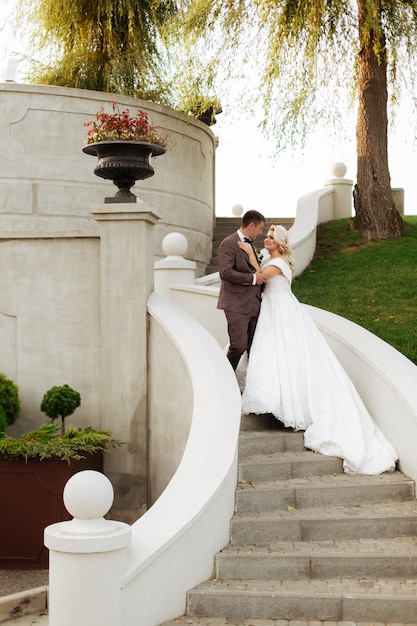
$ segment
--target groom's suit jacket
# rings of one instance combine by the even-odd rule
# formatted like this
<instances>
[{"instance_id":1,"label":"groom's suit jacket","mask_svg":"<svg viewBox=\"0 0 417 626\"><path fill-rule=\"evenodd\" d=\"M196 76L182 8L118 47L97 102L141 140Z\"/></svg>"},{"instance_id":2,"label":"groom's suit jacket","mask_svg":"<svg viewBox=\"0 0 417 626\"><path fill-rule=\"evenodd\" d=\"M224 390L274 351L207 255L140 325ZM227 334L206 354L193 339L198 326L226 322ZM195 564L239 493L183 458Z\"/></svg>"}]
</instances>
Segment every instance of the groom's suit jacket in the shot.
<instances>
[{"instance_id":1,"label":"groom's suit jacket","mask_svg":"<svg viewBox=\"0 0 417 626\"><path fill-rule=\"evenodd\" d=\"M253 285L253 276L255 269L249 262L248 255L238 247L239 237L237 232L223 239L219 247L218 256L219 272L221 280L221 284L217 308L228 311L239 312L254 316L259 313L261 298L261 285Z\"/></svg>"}]
</instances>

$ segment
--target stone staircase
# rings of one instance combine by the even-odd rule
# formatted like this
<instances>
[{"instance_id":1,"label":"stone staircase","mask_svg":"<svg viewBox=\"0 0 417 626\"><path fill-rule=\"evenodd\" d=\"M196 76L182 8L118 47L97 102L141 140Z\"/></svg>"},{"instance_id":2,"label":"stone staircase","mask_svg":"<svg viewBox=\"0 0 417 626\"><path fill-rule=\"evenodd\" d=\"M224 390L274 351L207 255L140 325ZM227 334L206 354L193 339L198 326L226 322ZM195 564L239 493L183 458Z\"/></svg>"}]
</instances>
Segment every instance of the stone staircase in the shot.
<instances>
[{"instance_id":1,"label":"stone staircase","mask_svg":"<svg viewBox=\"0 0 417 626\"><path fill-rule=\"evenodd\" d=\"M222 240L228 235L236 231L240 227L241 221L241 217L234 218L220 217L216 217L213 233L212 248L212 255L210 263L206 269L206 274L210 274L218 271L218 248ZM294 222L294 218L272 217L267 217L266 222L265 235L266 233L266 228L271 224L280 224L288 228L290 228ZM257 241L257 247L263 247L261 236Z\"/></svg>"},{"instance_id":2,"label":"stone staircase","mask_svg":"<svg viewBox=\"0 0 417 626\"><path fill-rule=\"evenodd\" d=\"M296 623L303 621L334 623L417 623L417 505L414 482L399 472L374 476L350 476L343 473L341 460L316 454L303 448L303 433L285 429L271 416L244 416L242 422L239 445L239 469L235 513L231 522L230 543L215 558L213 578L189 591L187 599L187 615L164 626L199 624L209 626L237 625L244 626Z\"/></svg>"}]
</instances>

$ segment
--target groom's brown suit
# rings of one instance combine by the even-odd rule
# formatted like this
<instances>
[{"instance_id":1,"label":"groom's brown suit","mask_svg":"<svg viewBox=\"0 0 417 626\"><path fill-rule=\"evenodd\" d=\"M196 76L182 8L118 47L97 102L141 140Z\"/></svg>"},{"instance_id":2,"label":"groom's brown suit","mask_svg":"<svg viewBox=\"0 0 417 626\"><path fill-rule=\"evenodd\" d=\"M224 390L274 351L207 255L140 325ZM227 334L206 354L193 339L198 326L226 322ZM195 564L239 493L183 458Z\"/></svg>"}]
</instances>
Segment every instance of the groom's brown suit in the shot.
<instances>
[{"instance_id":1,"label":"groom's brown suit","mask_svg":"<svg viewBox=\"0 0 417 626\"><path fill-rule=\"evenodd\" d=\"M224 239L219 246L218 257L221 284L217 308L224 309L228 325L230 344L227 356L233 368L236 369L241 356L247 349L249 353L261 304L261 285L253 284L255 269L249 262L248 255L237 246L240 239L237 231Z\"/></svg>"}]
</instances>

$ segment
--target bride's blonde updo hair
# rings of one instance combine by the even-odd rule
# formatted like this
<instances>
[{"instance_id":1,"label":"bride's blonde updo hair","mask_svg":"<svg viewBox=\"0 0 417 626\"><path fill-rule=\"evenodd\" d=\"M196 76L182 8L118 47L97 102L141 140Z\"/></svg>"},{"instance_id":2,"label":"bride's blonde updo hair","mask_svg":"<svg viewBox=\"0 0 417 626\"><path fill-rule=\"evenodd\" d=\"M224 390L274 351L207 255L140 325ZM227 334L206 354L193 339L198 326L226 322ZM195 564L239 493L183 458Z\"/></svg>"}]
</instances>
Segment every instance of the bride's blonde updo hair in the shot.
<instances>
[{"instance_id":1,"label":"bride's blonde updo hair","mask_svg":"<svg viewBox=\"0 0 417 626\"><path fill-rule=\"evenodd\" d=\"M289 264L293 274L294 272L294 266L291 255L292 251L291 246L289 242L289 237L288 230L284 226L280 225L270 225L269 230L273 232L274 240L278 245L280 253L288 258Z\"/></svg>"}]
</instances>

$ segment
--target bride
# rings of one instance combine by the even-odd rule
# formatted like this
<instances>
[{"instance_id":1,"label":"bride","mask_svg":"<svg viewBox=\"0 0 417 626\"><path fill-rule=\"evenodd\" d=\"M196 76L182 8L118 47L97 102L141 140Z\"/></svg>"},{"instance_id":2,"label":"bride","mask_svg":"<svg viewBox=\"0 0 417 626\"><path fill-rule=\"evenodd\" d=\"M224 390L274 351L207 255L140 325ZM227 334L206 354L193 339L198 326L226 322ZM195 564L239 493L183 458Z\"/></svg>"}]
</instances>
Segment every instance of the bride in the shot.
<instances>
[{"instance_id":1,"label":"bride","mask_svg":"<svg viewBox=\"0 0 417 626\"><path fill-rule=\"evenodd\" d=\"M256 414L271 413L287 427L304 431L304 442L306 447L319 453L342 458L345 473L377 474L395 469L397 457L396 451L370 416L350 379L322 336L310 316L291 291L293 265L287 230L282 226L270 226L264 245L270 256L263 268L263 276L266 280L259 317L247 367L245 388L242 397L243 414ZM250 263L256 268L260 268L251 244L239 242L239 246L249 257Z\"/></svg>"}]
</instances>

